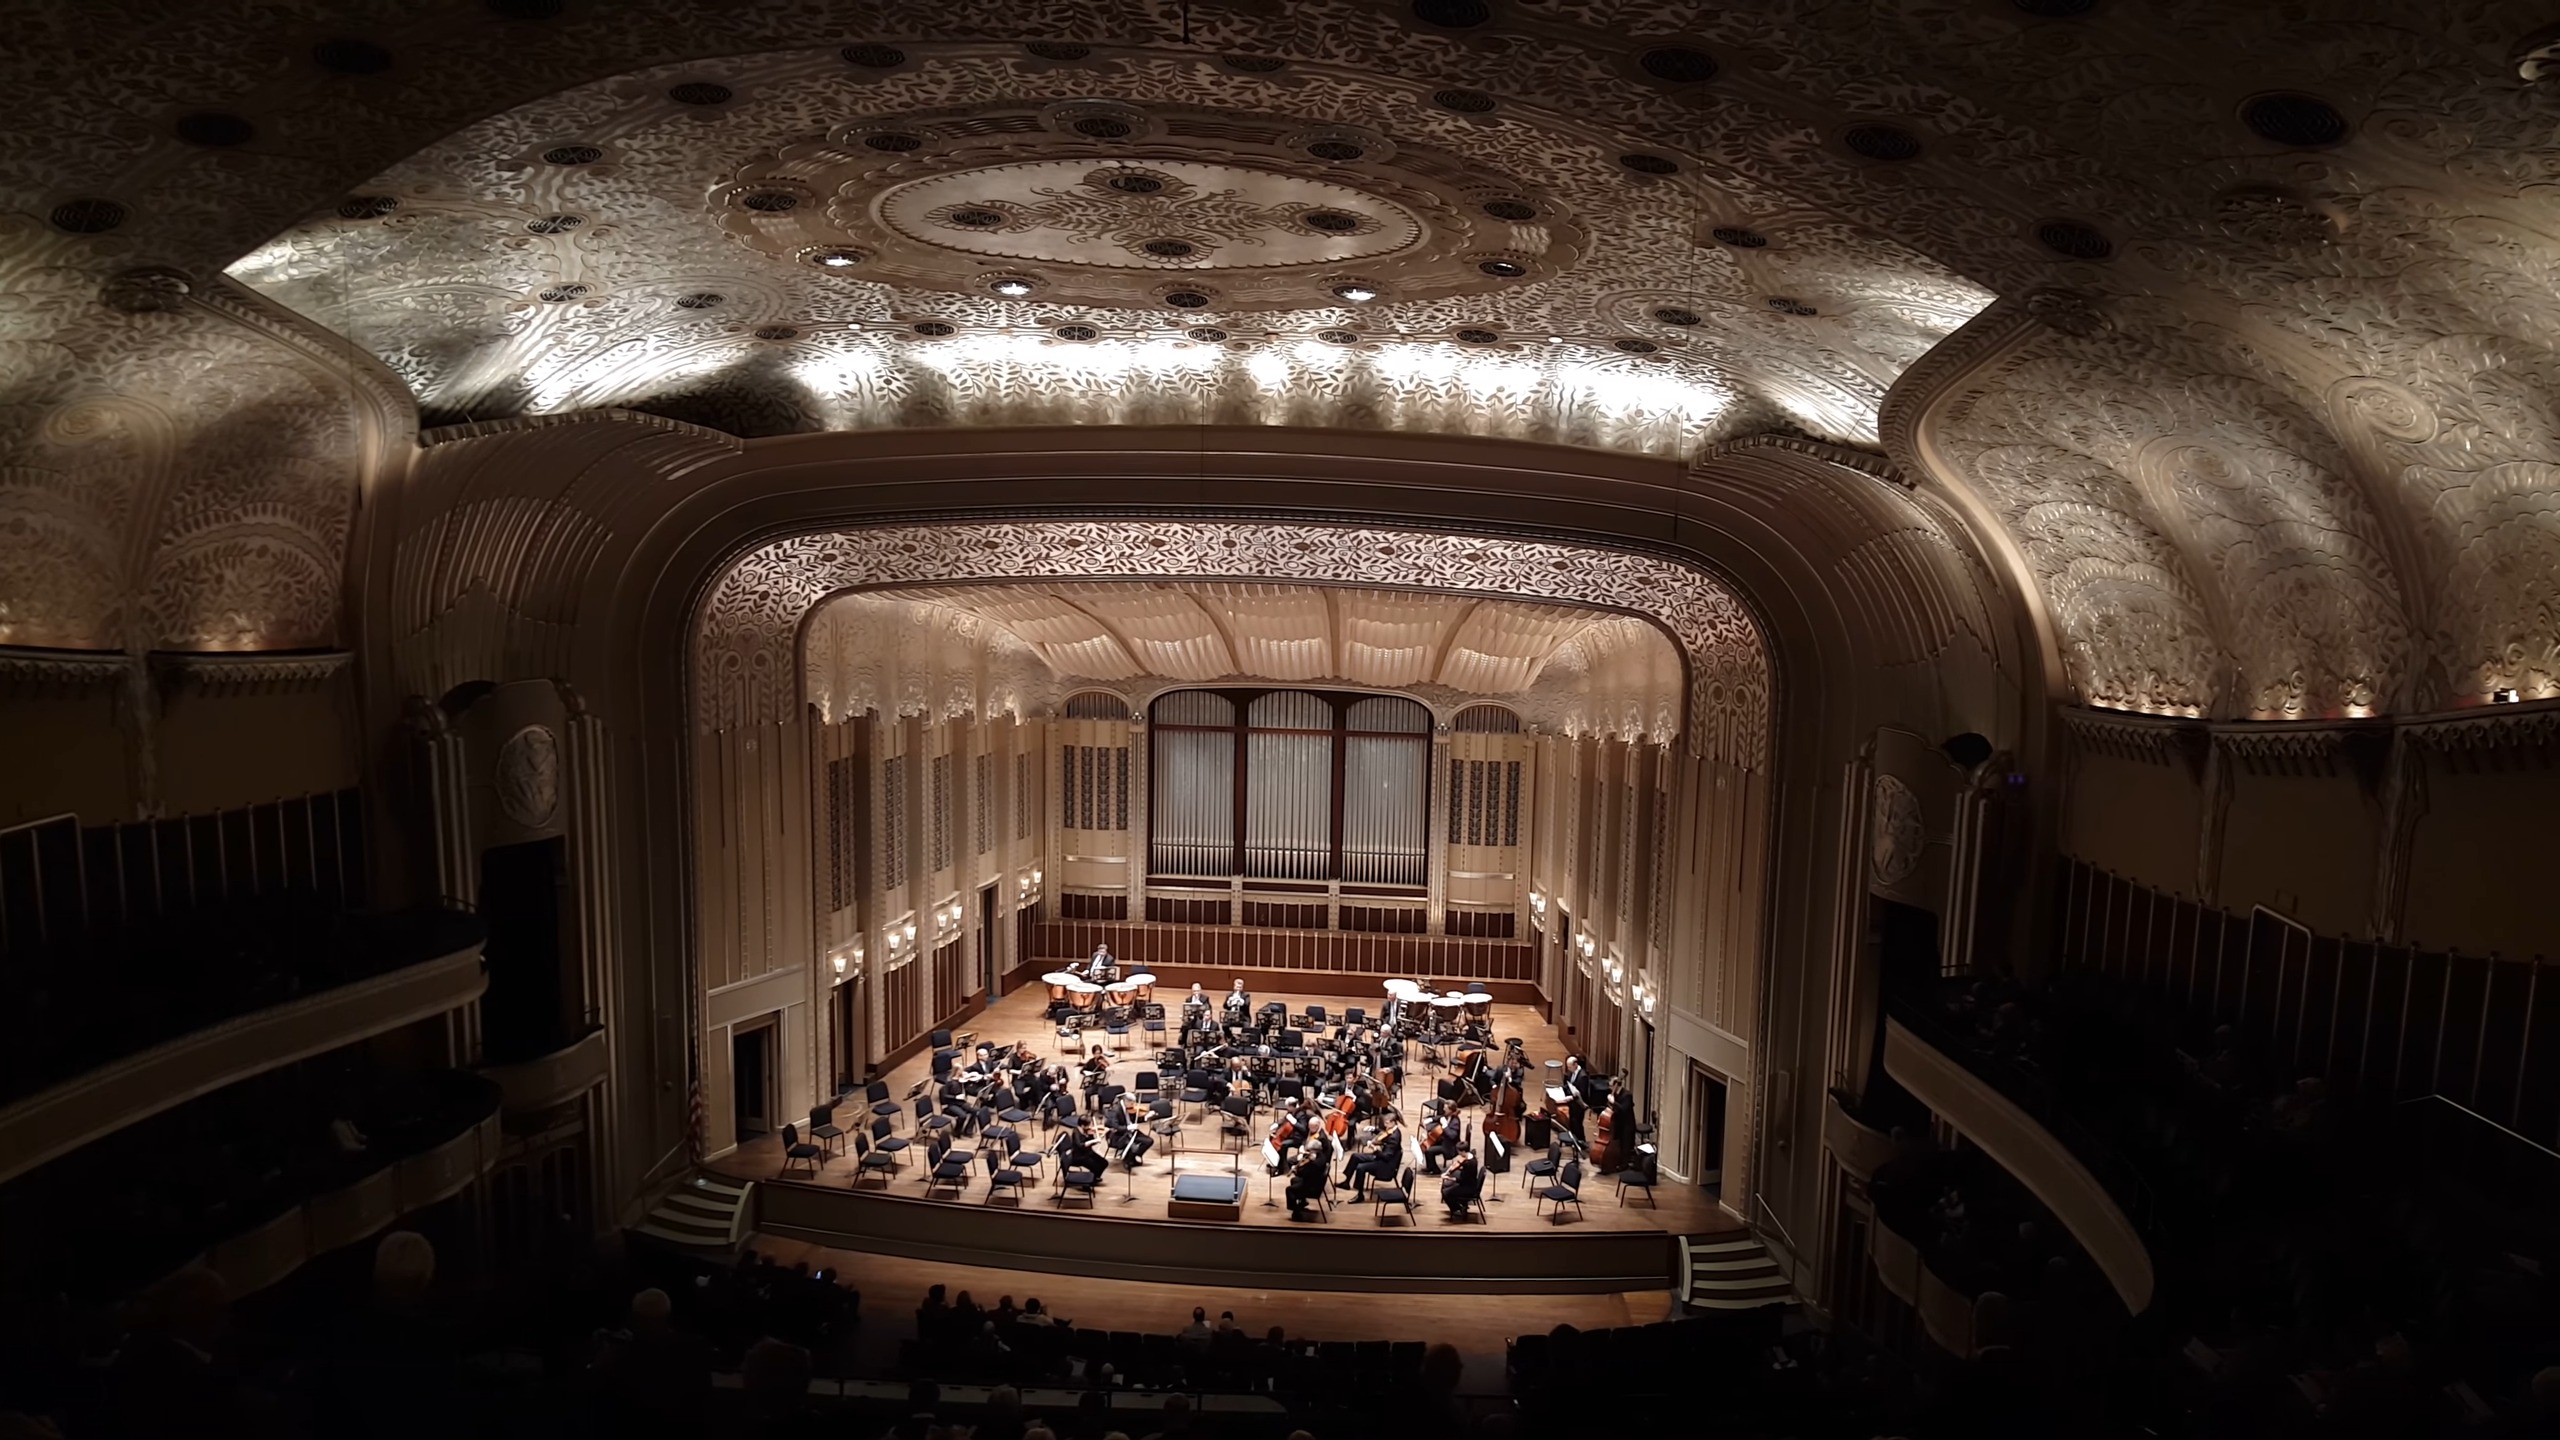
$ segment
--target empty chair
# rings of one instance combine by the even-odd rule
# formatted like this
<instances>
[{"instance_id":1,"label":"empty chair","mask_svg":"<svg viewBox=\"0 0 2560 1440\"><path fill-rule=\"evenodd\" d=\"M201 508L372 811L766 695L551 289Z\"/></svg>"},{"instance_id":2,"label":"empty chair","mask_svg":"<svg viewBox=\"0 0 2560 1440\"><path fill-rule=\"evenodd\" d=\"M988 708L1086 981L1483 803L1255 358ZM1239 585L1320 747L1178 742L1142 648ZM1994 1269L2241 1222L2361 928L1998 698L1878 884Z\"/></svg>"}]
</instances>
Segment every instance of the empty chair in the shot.
<instances>
[{"instance_id":1,"label":"empty chair","mask_svg":"<svg viewBox=\"0 0 2560 1440\"><path fill-rule=\"evenodd\" d=\"M894 1170L900 1162L900 1154L912 1146L910 1141L893 1133L891 1123L884 1118L873 1122L870 1133L872 1151L888 1155L888 1167Z\"/></svg>"},{"instance_id":2,"label":"empty chair","mask_svg":"<svg viewBox=\"0 0 2560 1440\"><path fill-rule=\"evenodd\" d=\"M1578 1193L1583 1173L1581 1160L1577 1159L1566 1163L1556 1183L1545 1188L1538 1194L1539 1205L1553 1203L1556 1207L1555 1215L1561 1215L1566 1204L1574 1205L1578 1217L1581 1211Z\"/></svg>"},{"instance_id":3,"label":"empty chair","mask_svg":"<svg viewBox=\"0 0 2560 1440\"><path fill-rule=\"evenodd\" d=\"M981 1107L976 1113L975 1122L980 1147L1009 1154L1019 1148L1019 1133L1013 1126L1004 1123L989 1110Z\"/></svg>"},{"instance_id":4,"label":"empty chair","mask_svg":"<svg viewBox=\"0 0 2560 1440\"><path fill-rule=\"evenodd\" d=\"M947 1029L935 1029L930 1033L929 1042L930 1046L937 1050L949 1049L952 1045L952 1032Z\"/></svg>"},{"instance_id":5,"label":"empty chair","mask_svg":"<svg viewBox=\"0 0 2560 1440\"><path fill-rule=\"evenodd\" d=\"M1522 1168L1522 1188L1527 1189L1553 1180L1559 1173L1562 1163L1563 1139L1559 1138L1550 1142L1546 1155L1542 1158L1529 1161Z\"/></svg>"},{"instance_id":6,"label":"empty chair","mask_svg":"<svg viewBox=\"0 0 2560 1440\"><path fill-rule=\"evenodd\" d=\"M1186 1072L1184 1087L1179 1096L1187 1114L1198 1115L1205 1113L1207 1098L1206 1086L1210 1077L1207 1072L1195 1069Z\"/></svg>"},{"instance_id":7,"label":"empty chair","mask_svg":"<svg viewBox=\"0 0 2560 1440\"><path fill-rule=\"evenodd\" d=\"M932 1137L948 1131L952 1123L949 1117L936 1112L930 1099L919 1096L913 1103L915 1121L914 1128L917 1134Z\"/></svg>"},{"instance_id":8,"label":"empty chair","mask_svg":"<svg viewBox=\"0 0 2560 1440\"><path fill-rule=\"evenodd\" d=\"M1252 1102L1248 1097L1239 1094L1229 1096L1220 1107L1224 1118L1221 1124L1222 1140L1239 1141L1249 1137L1252 1113Z\"/></svg>"},{"instance_id":9,"label":"empty chair","mask_svg":"<svg viewBox=\"0 0 2560 1440\"><path fill-rule=\"evenodd\" d=\"M1160 1078L1156 1071L1147 1070L1136 1073L1133 1088L1138 1099L1142 1102L1150 1104L1159 1098Z\"/></svg>"},{"instance_id":10,"label":"empty chair","mask_svg":"<svg viewBox=\"0 0 2560 1440\"><path fill-rule=\"evenodd\" d=\"M1649 1206L1659 1208L1653 1194L1655 1177L1652 1172L1639 1166L1620 1171L1616 1177L1618 1200L1622 1207L1626 1204L1627 1193L1631 1187L1645 1197Z\"/></svg>"},{"instance_id":11,"label":"empty chair","mask_svg":"<svg viewBox=\"0 0 2560 1440\"><path fill-rule=\"evenodd\" d=\"M1367 1020L1366 1012L1364 1007L1348 1007L1341 1018L1345 1025L1354 1026L1365 1024Z\"/></svg>"},{"instance_id":12,"label":"empty chair","mask_svg":"<svg viewBox=\"0 0 2560 1440\"><path fill-rule=\"evenodd\" d=\"M1377 1184L1371 1186L1371 1198L1377 1206L1373 1218L1383 1222L1388 1205L1397 1205L1403 1209L1407 1223L1414 1221L1413 1185L1415 1172L1414 1167L1409 1164L1403 1167L1395 1185Z\"/></svg>"},{"instance_id":13,"label":"empty chair","mask_svg":"<svg viewBox=\"0 0 2560 1440\"><path fill-rule=\"evenodd\" d=\"M939 1190L949 1189L955 1199L965 1189L970 1175L970 1162L968 1157L954 1153L949 1142L939 1142L940 1148L932 1153L933 1164L927 1183L927 1194L929 1198Z\"/></svg>"},{"instance_id":14,"label":"empty chair","mask_svg":"<svg viewBox=\"0 0 2560 1440\"><path fill-rule=\"evenodd\" d=\"M1482 995L1489 994L1488 987L1482 982L1472 982L1467 985L1465 993L1471 995Z\"/></svg>"},{"instance_id":15,"label":"empty chair","mask_svg":"<svg viewBox=\"0 0 2560 1440\"><path fill-rule=\"evenodd\" d=\"M857 1132L854 1138L857 1181L865 1174L878 1173L886 1181L893 1177L898 1167L897 1154L880 1147L869 1134ZM902 1146L907 1142L901 1141L896 1142Z\"/></svg>"},{"instance_id":16,"label":"empty chair","mask_svg":"<svg viewBox=\"0 0 2560 1440\"><path fill-rule=\"evenodd\" d=\"M1018 1202L1027 1178L1022 1171L1010 1167L1006 1157L994 1151L981 1152L987 1175L987 1192L982 1203L991 1203L999 1192L1010 1192L1014 1194Z\"/></svg>"},{"instance_id":17,"label":"empty chair","mask_svg":"<svg viewBox=\"0 0 2560 1440\"><path fill-rule=\"evenodd\" d=\"M1106 1018L1105 1029L1108 1042L1113 1050L1127 1049L1131 1028L1126 1010L1112 1012L1111 1016Z\"/></svg>"},{"instance_id":18,"label":"empty chair","mask_svg":"<svg viewBox=\"0 0 2560 1440\"><path fill-rule=\"evenodd\" d=\"M833 1121L834 1105L830 1103L815 1107L810 1111L808 1134L813 1141L835 1148L839 1153L846 1132Z\"/></svg>"},{"instance_id":19,"label":"empty chair","mask_svg":"<svg viewBox=\"0 0 2560 1440\"><path fill-rule=\"evenodd\" d=\"M786 1123L783 1128L782 1140L784 1160L779 1173L787 1175L794 1163L805 1164L813 1176L821 1168L827 1154L821 1146L800 1140L797 1125Z\"/></svg>"},{"instance_id":20,"label":"empty chair","mask_svg":"<svg viewBox=\"0 0 2560 1440\"><path fill-rule=\"evenodd\" d=\"M889 1087L885 1081L874 1080L864 1087L865 1101L874 1117L894 1120L903 1113L902 1106L890 1097Z\"/></svg>"}]
</instances>

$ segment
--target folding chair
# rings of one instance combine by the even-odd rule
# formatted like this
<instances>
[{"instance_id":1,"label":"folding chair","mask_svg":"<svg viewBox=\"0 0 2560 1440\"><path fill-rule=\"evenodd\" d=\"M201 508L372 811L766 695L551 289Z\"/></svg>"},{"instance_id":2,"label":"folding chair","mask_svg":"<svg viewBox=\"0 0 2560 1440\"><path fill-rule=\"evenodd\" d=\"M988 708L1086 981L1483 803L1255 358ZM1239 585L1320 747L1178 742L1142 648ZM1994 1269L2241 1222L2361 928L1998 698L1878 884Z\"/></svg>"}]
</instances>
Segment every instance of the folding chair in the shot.
<instances>
[{"instance_id":1,"label":"folding chair","mask_svg":"<svg viewBox=\"0 0 2560 1440\"><path fill-rule=\"evenodd\" d=\"M806 1164L812 1177L818 1173L826 1157L826 1151L821 1146L800 1140L797 1125L785 1123L782 1134L783 1162L779 1174L787 1175L795 1162Z\"/></svg>"},{"instance_id":2,"label":"folding chair","mask_svg":"<svg viewBox=\"0 0 2560 1440\"><path fill-rule=\"evenodd\" d=\"M1574 1205L1578 1219L1581 1213L1578 1191L1583 1176L1582 1163L1577 1159L1566 1163L1557 1182L1540 1192L1538 1199L1541 1205L1551 1202L1557 1206L1556 1214L1559 1218L1566 1204Z\"/></svg>"},{"instance_id":3,"label":"folding chair","mask_svg":"<svg viewBox=\"0 0 2560 1440\"><path fill-rule=\"evenodd\" d=\"M987 1175L987 1190L982 1203L991 1203L999 1192L1008 1190L1014 1193L1018 1204L1026 1182L1024 1173L1007 1165L1005 1157L990 1149L981 1153Z\"/></svg>"}]
</instances>

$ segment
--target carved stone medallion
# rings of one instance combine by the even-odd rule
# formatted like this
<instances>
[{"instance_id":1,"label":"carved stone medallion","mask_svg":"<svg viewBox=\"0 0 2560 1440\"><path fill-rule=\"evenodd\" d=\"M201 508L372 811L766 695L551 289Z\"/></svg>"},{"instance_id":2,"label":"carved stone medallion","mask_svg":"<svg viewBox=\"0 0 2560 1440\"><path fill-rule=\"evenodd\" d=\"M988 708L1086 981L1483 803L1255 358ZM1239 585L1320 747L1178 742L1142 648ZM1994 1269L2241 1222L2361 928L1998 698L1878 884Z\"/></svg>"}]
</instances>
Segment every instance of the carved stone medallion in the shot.
<instances>
[{"instance_id":1,"label":"carved stone medallion","mask_svg":"<svg viewBox=\"0 0 2560 1440\"><path fill-rule=\"evenodd\" d=\"M1909 877L1918 867L1925 844L1925 836L1921 805L1915 793L1902 780L1887 774L1874 776L1873 792L1871 860L1875 884L1894 887Z\"/></svg>"},{"instance_id":2,"label":"carved stone medallion","mask_svg":"<svg viewBox=\"0 0 2560 1440\"><path fill-rule=\"evenodd\" d=\"M554 731L543 725L531 725L521 728L501 746L495 765L494 784L501 810L509 820L526 828L541 828L553 823L559 800L558 745Z\"/></svg>"}]
</instances>

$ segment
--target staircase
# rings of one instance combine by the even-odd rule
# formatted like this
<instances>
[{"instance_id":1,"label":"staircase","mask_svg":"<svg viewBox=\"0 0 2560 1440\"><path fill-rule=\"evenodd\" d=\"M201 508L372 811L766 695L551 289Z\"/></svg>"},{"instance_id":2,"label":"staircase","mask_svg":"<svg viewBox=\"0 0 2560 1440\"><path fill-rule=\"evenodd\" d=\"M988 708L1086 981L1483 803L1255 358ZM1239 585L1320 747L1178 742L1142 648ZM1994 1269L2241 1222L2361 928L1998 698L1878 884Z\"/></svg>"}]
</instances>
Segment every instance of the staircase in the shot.
<instances>
[{"instance_id":1,"label":"staircase","mask_svg":"<svg viewBox=\"0 0 2560 1440\"><path fill-rule=\"evenodd\" d=\"M1680 1236L1678 1300L1692 1310L1737 1311L1793 1302L1795 1298L1790 1281L1769 1251L1754 1237L1729 1233L1708 1236Z\"/></svg>"},{"instance_id":2,"label":"staircase","mask_svg":"<svg viewBox=\"0 0 2560 1440\"><path fill-rule=\"evenodd\" d=\"M753 1183L699 1172L661 1196L635 1233L697 1253L732 1253L745 1234Z\"/></svg>"}]
</instances>

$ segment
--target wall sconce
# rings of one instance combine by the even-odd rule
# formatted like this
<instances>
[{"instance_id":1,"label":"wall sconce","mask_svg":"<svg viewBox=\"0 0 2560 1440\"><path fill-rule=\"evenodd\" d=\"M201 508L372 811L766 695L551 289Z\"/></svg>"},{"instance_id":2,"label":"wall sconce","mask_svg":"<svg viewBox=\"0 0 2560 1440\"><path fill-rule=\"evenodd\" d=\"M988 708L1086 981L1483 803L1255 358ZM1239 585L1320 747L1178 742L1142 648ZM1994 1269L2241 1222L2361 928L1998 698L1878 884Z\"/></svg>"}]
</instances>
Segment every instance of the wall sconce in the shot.
<instances>
[{"instance_id":1,"label":"wall sconce","mask_svg":"<svg viewBox=\"0 0 2560 1440\"><path fill-rule=\"evenodd\" d=\"M846 973L848 966L848 958L841 950L832 955L832 966L835 974L841 977Z\"/></svg>"},{"instance_id":2,"label":"wall sconce","mask_svg":"<svg viewBox=\"0 0 2560 1440\"><path fill-rule=\"evenodd\" d=\"M1547 904L1547 900L1543 893L1533 890L1529 893L1528 902L1533 913L1543 916Z\"/></svg>"},{"instance_id":3,"label":"wall sconce","mask_svg":"<svg viewBox=\"0 0 2560 1440\"><path fill-rule=\"evenodd\" d=\"M903 927L903 938L910 943L915 940L918 934L917 927L914 923L910 922Z\"/></svg>"}]
</instances>

